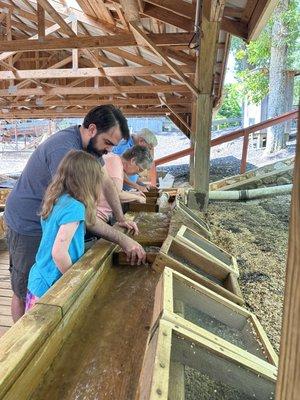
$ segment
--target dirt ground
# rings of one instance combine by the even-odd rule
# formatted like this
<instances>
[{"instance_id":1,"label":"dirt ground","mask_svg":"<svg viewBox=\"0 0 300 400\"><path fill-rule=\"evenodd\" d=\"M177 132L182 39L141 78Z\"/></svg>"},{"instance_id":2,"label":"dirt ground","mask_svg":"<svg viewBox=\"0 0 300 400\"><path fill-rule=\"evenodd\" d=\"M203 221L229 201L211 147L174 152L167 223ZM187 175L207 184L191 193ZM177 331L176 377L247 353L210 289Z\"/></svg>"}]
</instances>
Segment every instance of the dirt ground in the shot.
<instances>
[{"instance_id":1,"label":"dirt ground","mask_svg":"<svg viewBox=\"0 0 300 400\"><path fill-rule=\"evenodd\" d=\"M239 282L246 302L246 307L256 315L260 321L277 353L279 349L282 317L288 237L288 228L291 198L289 195L245 202L218 202L210 203L207 218L213 234L213 241L236 257L239 266L240 274Z\"/></svg>"}]
</instances>

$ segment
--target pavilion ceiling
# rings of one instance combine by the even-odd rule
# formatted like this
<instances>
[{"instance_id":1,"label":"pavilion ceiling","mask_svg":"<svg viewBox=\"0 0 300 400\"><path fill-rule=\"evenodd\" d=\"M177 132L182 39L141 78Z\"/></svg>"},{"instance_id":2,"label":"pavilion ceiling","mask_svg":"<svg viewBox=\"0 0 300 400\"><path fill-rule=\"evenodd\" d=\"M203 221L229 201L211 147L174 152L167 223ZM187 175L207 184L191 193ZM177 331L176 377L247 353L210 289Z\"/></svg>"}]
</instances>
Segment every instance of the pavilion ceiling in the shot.
<instances>
[{"instance_id":1,"label":"pavilion ceiling","mask_svg":"<svg viewBox=\"0 0 300 400\"><path fill-rule=\"evenodd\" d=\"M198 90L195 82L196 52L201 40L201 32L194 32L196 1L170 0L40 0L36 1L22 0L0 0L0 118L48 118L70 116L83 116L90 107L110 102L120 106L127 115L159 115L172 114L173 118L190 115L192 104ZM207 18L214 17L214 3L221 3L222 14L218 16L221 28L218 39L218 48L214 71L213 93L215 106L220 102L231 33L247 40L257 35L270 11L274 6L274 1L260 0L211 0L201 0L201 4Z\"/></svg>"}]
</instances>

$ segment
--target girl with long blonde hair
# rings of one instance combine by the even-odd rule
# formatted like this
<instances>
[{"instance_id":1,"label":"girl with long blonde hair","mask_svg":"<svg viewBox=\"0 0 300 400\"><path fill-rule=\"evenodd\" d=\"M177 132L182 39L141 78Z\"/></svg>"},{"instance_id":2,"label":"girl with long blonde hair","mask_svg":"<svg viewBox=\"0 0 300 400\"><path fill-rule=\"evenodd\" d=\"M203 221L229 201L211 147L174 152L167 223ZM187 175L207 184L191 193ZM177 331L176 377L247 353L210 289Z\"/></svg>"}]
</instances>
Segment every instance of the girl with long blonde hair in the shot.
<instances>
[{"instance_id":1,"label":"girl with long blonde hair","mask_svg":"<svg viewBox=\"0 0 300 400\"><path fill-rule=\"evenodd\" d=\"M47 189L43 201L41 213L42 239L36 257L36 261L30 270L26 300L26 311L30 309L36 302L84 253L84 243L85 225L94 225L96 221L96 205L100 190L102 175L101 165L93 156L83 151L70 151L62 160L54 177Z\"/></svg>"}]
</instances>

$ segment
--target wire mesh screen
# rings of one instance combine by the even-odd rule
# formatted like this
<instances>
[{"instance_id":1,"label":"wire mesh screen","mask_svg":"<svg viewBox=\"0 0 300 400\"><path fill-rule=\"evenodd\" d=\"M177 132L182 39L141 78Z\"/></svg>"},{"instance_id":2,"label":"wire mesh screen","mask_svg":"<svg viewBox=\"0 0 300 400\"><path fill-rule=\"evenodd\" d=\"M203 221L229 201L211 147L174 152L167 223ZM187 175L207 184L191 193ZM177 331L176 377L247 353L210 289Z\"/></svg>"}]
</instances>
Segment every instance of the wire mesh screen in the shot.
<instances>
[{"instance_id":1,"label":"wire mesh screen","mask_svg":"<svg viewBox=\"0 0 300 400\"><path fill-rule=\"evenodd\" d=\"M229 266L232 265L232 261L230 256L229 256L224 252L213 244L206 240L201 238L199 235L195 235L194 233L189 230L185 230L183 237L187 239L196 245L216 258L220 261Z\"/></svg>"},{"instance_id":2,"label":"wire mesh screen","mask_svg":"<svg viewBox=\"0 0 300 400\"><path fill-rule=\"evenodd\" d=\"M275 398L275 384L272 380L267 379L252 371L243 365L229 359L225 358L218 354L188 340L184 337L179 336L177 333L173 333L171 355L171 365L181 365L181 371L177 368L176 376L172 375L173 368L170 369L169 388L169 392L174 392L171 386L180 382L180 373L182 374L181 379L183 387L181 388L182 398L186 400L270 400ZM168 400L174 400L175 396L171 395Z\"/></svg>"},{"instance_id":3,"label":"wire mesh screen","mask_svg":"<svg viewBox=\"0 0 300 400\"><path fill-rule=\"evenodd\" d=\"M215 299L195 290L177 279L173 280L173 294L174 302L173 306L174 312L182 316L187 320L221 338L261 358L266 360L267 356L263 346L250 319ZM181 304L180 308L177 304Z\"/></svg>"}]
</instances>

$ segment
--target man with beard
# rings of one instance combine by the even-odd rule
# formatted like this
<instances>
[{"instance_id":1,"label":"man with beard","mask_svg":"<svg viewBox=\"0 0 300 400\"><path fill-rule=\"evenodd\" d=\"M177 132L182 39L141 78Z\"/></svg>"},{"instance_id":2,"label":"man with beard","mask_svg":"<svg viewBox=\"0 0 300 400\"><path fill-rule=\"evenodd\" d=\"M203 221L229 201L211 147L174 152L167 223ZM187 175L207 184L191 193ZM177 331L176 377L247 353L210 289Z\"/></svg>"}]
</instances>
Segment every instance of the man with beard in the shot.
<instances>
[{"instance_id":1,"label":"man with beard","mask_svg":"<svg viewBox=\"0 0 300 400\"><path fill-rule=\"evenodd\" d=\"M111 105L105 105L93 108L85 117L82 126L72 126L58 132L50 137L33 152L15 186L7 200L4 215L7 228L7 239L10 258L10 269L13 294L11 309L14 323L24 314L24 310L29 270L34 263L41 237L41 227L39 213L44 194L62 158L71 150L86 150L98 158L99 162L103 165L102 155L112 150L113 146L117 145L122 138L126 139L130 136L127 121L120 110ZM132 263L136 262L139 264L145 261L145 253L142 247L136 242L99 219L91 229L95 234L120 245L127 254ZM137 225L130 221L126 221L121 206L118 194L113 182L105 171L102 185L104 195L112 209L119 225L138 234Z\"/></svg>"}]
</instances>

